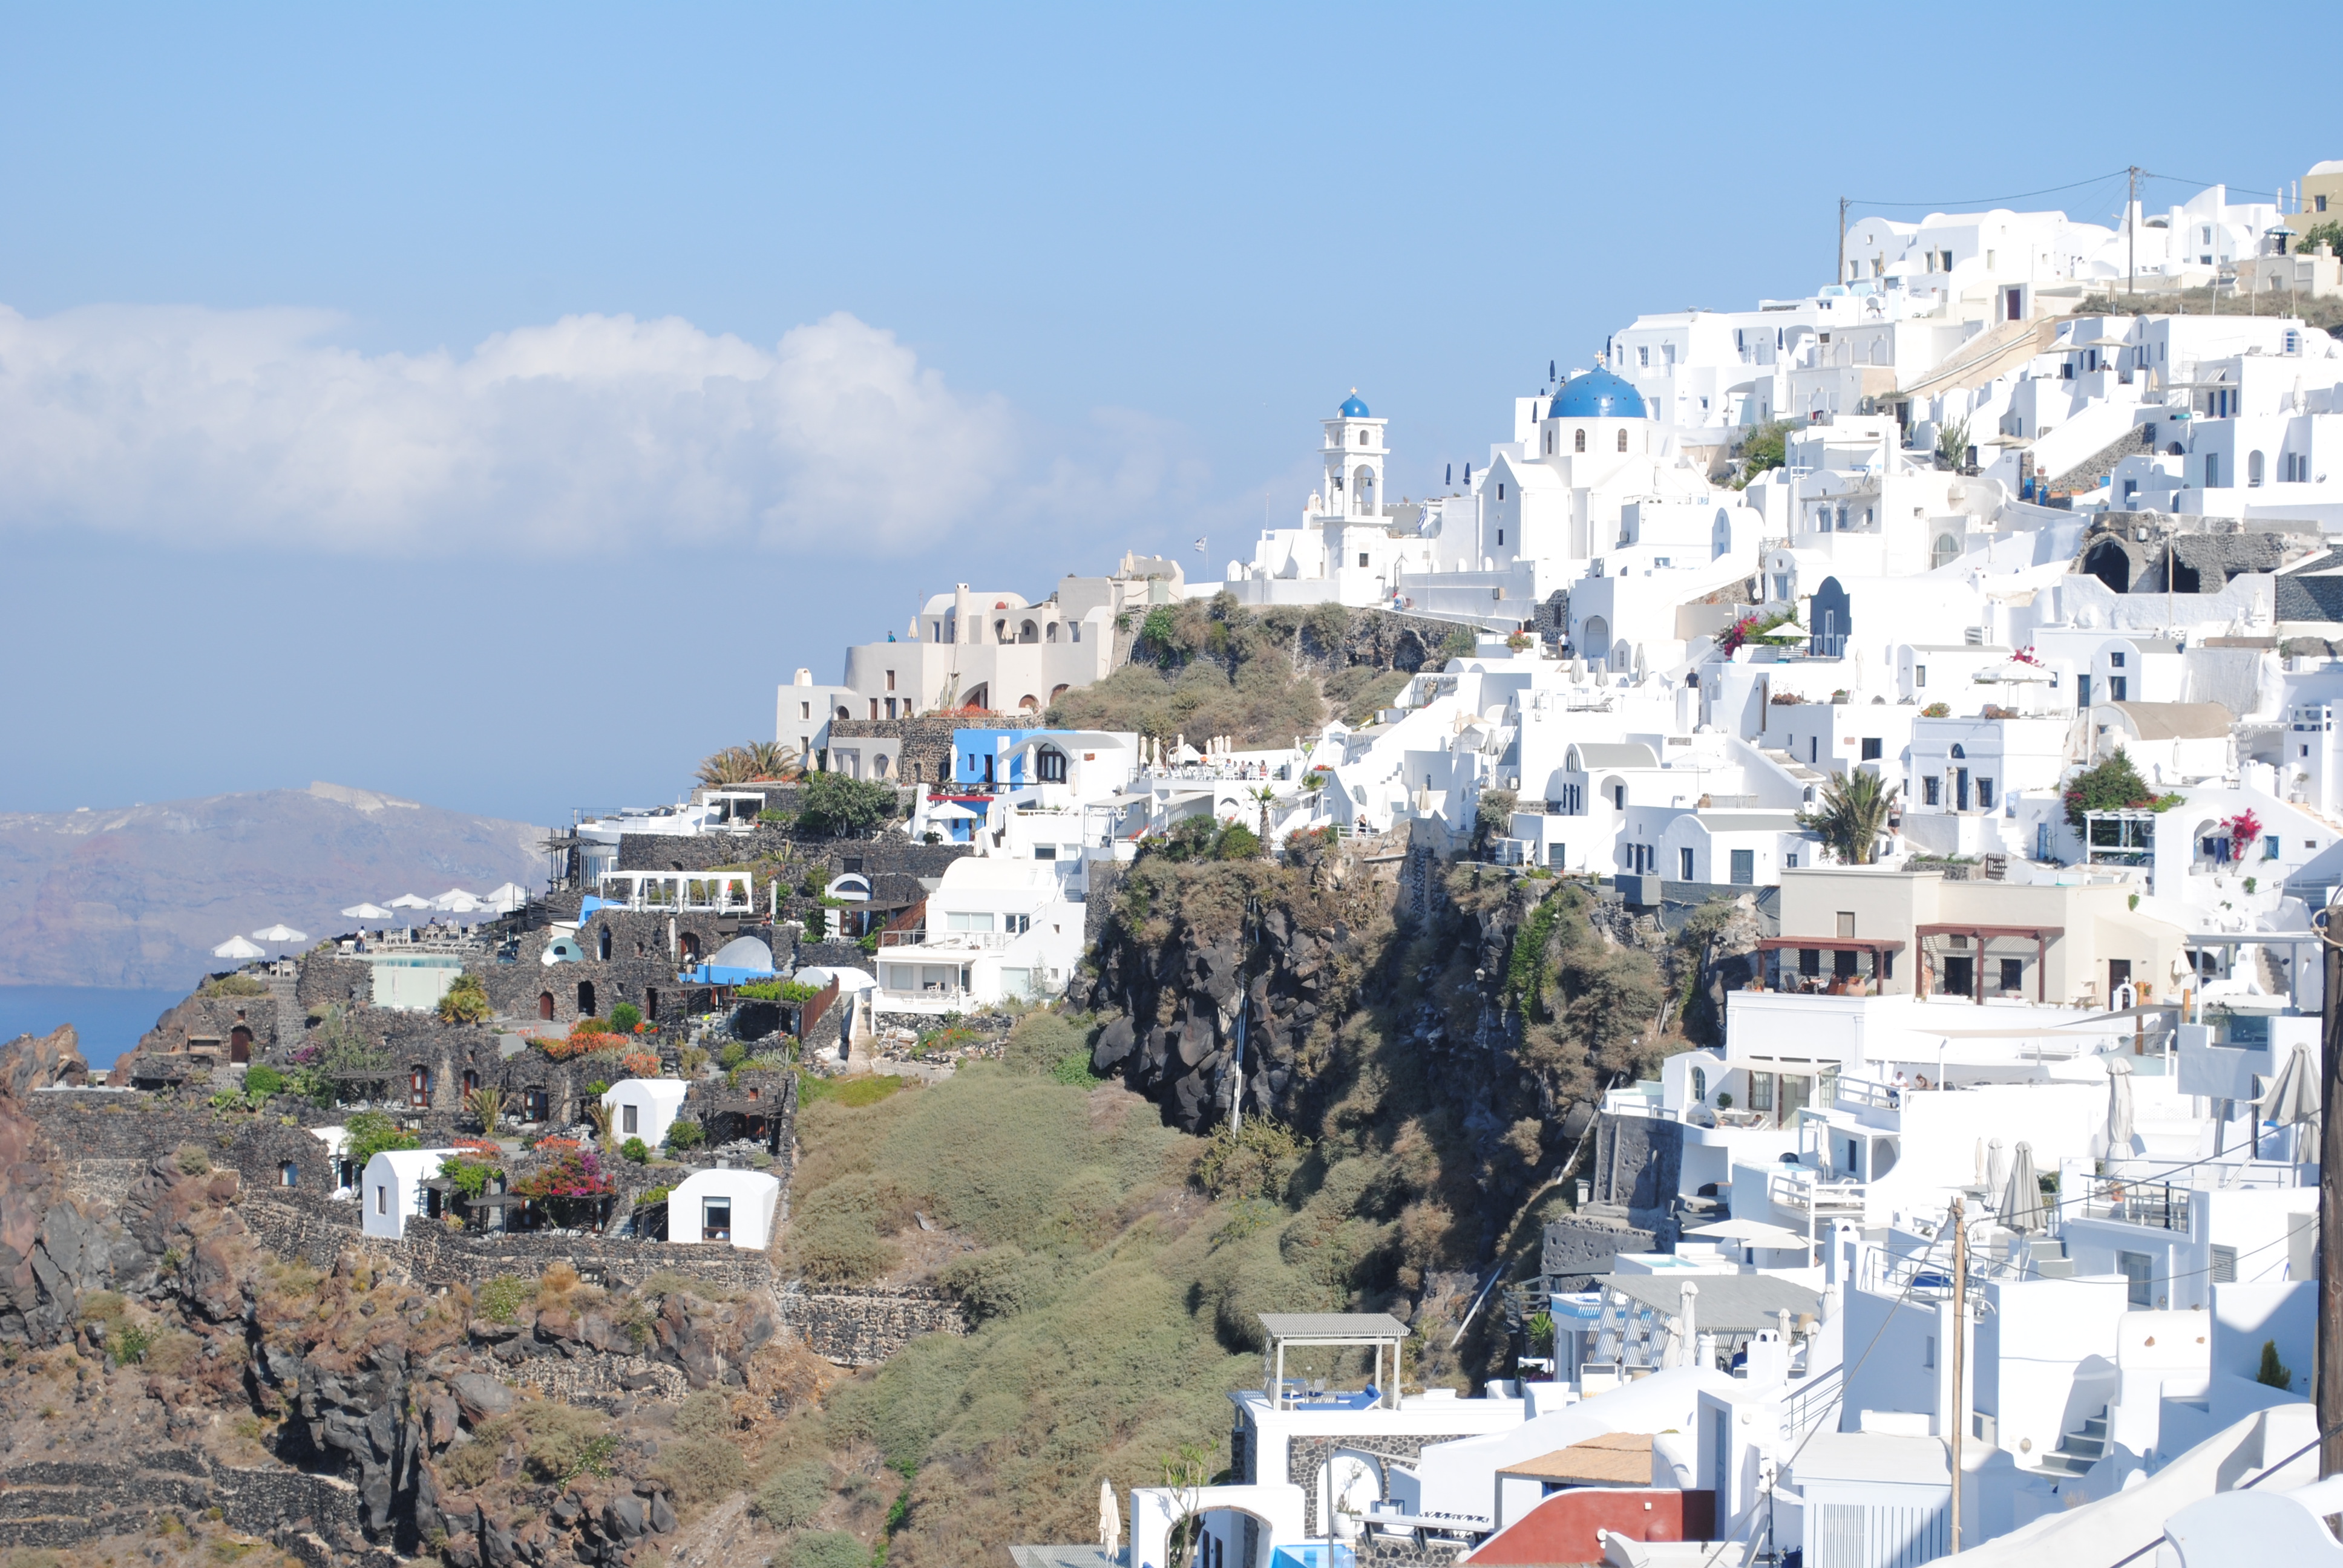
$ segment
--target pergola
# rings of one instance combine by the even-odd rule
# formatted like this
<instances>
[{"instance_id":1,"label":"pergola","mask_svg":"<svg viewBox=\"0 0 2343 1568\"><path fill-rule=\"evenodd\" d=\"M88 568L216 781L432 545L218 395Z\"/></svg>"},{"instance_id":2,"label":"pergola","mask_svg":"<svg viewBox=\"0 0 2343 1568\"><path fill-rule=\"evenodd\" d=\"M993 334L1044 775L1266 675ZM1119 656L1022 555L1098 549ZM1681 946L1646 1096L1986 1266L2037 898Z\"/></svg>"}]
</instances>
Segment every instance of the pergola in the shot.
<instances>
[{"instance_id":1,"label":"pergola","mask_svg":"<svg viewBox=\"0 0 2343 1568\"><path fill-rule=\"evenodd\" d=\"M1973 1000L1981 1006L1986 999L1985 971L1986 942L1991 939L2027 940L2034 942L2037 1002L2046 1002L2046 949L2049 941L2063 937L2063 927L1997 925L1959 922L1915 926L1915 939L1922 952L1924 995L1926 980L1936 968L1927 944L1932 937L1959 937L1976 943L1966 954L1947 955L1971 958Z\"/></svg>"},{"instance_id":2,"label":"pergola","mask_svg":"<svg viewBox=\"0 0 2343 1568\"><path fill-rule=\"evenodd\" d=\"M1870 978L1876 982L1893 979L1894 956L1907 945L1900 940L1786 936L1760 939L1756 950L1761 953L1788 950L1807 950L1870 955Z\"/></svg>"},{"instance_id":3,"label":"pergola","mask_svg":"<svg viewBox=\"0 0 2343 1568\"><path fill-rule=\"evenodd\" d=\"M1284 1376L1285 1351L1290 1347L1318 1346L1373 1349L1375 1357L1373 1385L1376 1397L1369 1408L1399 1408L1400 1352L1410 1330L1396 1319L1385 1313L1260 1313L1258 1317L1267 1336L1264 1358L1268 1394L1274 1409L1286 1410L1297 1407L1296 1391L1288 1389ZM1390 1377L1386 1382L1383 1373L1383 1347L1390 1351Z\"/></svg>"}]
</instances>

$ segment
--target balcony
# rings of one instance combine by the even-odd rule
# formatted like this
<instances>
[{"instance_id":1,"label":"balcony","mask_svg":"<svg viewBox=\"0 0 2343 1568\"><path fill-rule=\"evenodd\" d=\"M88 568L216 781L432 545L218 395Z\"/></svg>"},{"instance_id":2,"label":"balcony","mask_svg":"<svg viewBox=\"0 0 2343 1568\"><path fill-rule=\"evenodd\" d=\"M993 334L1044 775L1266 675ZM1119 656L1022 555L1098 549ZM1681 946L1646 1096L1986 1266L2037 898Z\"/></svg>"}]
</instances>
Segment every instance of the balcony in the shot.
<instances>
[{"instance_id":1,"label":"balcony","mask_svg":"<svg viewBox=\"0 0 2343 1568\"><path fill-rule=\"evenodd\" d=\"M2187 1188L2158 1183L2094 1178L2086 1181L2082 1194L2059 1203L2063 1218L2103 1221L2150 1229L2185 1232L2190 1231L2191 1192Z\"/></svg>"},{"instance_id":2,"label":"balcony","mask_svg":"<svg viewBox=\"0 0 2343 1568\"><path fill-rule=\"evenodd\" d=\"M1861 1217L1866 1211L1869 1184L1856 1181L1825 1181L1812 1169L1778 1170L1769 1178L1768 1198L1775 1206L1817 1221L1842 1216Z\"/></svg>"},{"instance_id":3,"label":"balcony","mask_svg":"<svg viewBox=\"0 0 2343 1568\"><path fill-rule=\"evenodd\" d=\"M906 931L882 931L880 936L880 950L900 949L938 952L975 952L1004 950L1016 942L1023 933L955 931L940 932L930 930L924 932Z\"/></svg>"}]
</instances>

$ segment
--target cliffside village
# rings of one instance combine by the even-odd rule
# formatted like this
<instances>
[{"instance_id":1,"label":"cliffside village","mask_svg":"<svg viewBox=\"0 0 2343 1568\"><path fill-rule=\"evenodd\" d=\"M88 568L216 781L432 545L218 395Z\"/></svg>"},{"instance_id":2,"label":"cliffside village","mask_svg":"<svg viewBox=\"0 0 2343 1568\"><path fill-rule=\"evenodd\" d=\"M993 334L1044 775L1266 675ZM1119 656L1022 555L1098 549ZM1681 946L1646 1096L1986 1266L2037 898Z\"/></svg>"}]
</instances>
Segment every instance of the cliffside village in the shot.
<instances>
[{"instance_id":1,"label":"cliffside village","mask_svg":"<svg viewBox=\"0 0 2343 1568\"><path fill-rule=\"evenodd\" d=\"M775 738L791 777L711 785L672 807L580 813L548 835L548 882L508 909L405 928L360 904L350 932L214 976L95 1086L62 1065L38 1111L86 1190L116 1193L226 1097L266 1101L223 1146L285 1246L321 1258L354 1231L453 1277L540 1252L621 1278L664 1267L757 1269L785 1219L799 1078L904 1061L939 1028L1065 996L1115 879L1151 843L1242 826L1282 854L1306 841L1421 869L1467 856L1520 879L1574 883L1664 930L1722 897L1755 933L1725 995L1723 1041L1603 1093L1534 1283L1474 1305L1513 1322L1518 1375L1468 1391L1412 1382L1413 1331L1383 1313L1264 1315L1262 1379L1231 1392L1232 1467L1221 1481L1110 1496L1098 1546L1017 1548L1021 1562L1151 1568L1330 1568L1342 1562L1675 1563L1914 1563L1960 1549L1982 1562L2244 1561L2338 1562L2313 1412L2321 921L2342 876L2343 344L2311 320L2343 294L2328 209L2343 216L2343 163L2319 163L2282 204L2204 194L2109 226L2009 210L1855 224L1835 279L1805 297L1642 317L1606 338L1599 362L1513 399L1504 438L1429 498L1391 495L1396 427L1353 389L1322 422L1320 487L1221 577L1141 556L1038 598L959 586L921 601L903 637L850 648L837 686L799 670L778 689ZM1304 610L1319 655L1359 645L1407 679L1372 719L1287 739L1052 727L1048 710L1144 653L1155 616L1194 600L1214 614ZM1170 1054L1220 1075L1169 1111L1192 1129L1242 1116L1279 1090L1243 1040L1277 1023L1235 990L1221 1013L1101 1033L1098 1072ZM966 1323L940 1299L824 1308L799 1298L810 1344L848 1363ZM820 773L890 789L896 814L867 834L815 835L796 819Z\"/></svg>"}]
</instances>

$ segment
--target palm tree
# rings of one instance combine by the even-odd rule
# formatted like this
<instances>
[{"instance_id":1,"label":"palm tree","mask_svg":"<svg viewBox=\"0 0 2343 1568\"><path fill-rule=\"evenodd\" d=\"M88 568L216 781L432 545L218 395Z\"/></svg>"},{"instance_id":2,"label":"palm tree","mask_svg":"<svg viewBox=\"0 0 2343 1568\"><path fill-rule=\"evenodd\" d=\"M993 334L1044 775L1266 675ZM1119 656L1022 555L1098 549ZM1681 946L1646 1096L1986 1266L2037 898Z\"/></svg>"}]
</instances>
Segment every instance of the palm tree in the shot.
<instances>
[{"instance_id":1,"label":"palm tree","mask_svg":"<svg viewBox=\"0 0 2343 1568\"><path fill-rule=\"evenodd\" d=\"M1856 770L1833 778L1825 789L1818 810L1800 813L1801 825L1820 834L1845 864L1874 864L1877 843L1896 804L1896 789L1884 786L1876 774Z\"/></svg>"},{"instance_id":2,"label":"palm tree","mask_svg":"<svg viewBox=\"0 0 2343 1568\"><path fill-rule=\"evenodd\" d=\"M1260 825L1259 835L1262 843L1265 848L1269 842L1269 813L1271 806L1277 799L1276 790L1267 783L1245 792L1258 806Z\"/></svg>"},{"instance_id":3,"label":"palm tree","mask_svg":"<svg viewBox=\"0 0 2343 1568\"><path fill-rule=\"evenodd\" d=\"M469 1091L466 1097L466 1109L478 1120L484 1136L493 1139L496 1135L504 1097L501 1089L484 1085Z\"/></svg>"},{"instance_id":4,"label":"palm tree","mask_svg":"<svg viewBox=\"0 0 2343 1568\"><path fill-rule=\"evenodd\" d=\"M749 783L780 779L796 763L797 752L776 742L759 741L725 748L709 756L698 766L698 782L708 788L728 788Z\"/></svg>"}]
</instances>

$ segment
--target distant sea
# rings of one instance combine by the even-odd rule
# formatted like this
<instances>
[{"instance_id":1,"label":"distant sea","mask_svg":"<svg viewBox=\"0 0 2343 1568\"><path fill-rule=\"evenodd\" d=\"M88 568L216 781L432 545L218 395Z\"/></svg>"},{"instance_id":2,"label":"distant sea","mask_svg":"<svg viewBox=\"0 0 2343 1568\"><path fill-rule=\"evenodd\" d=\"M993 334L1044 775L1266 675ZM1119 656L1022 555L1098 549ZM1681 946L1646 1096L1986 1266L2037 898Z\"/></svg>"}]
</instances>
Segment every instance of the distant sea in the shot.
<instances>
[{"instance_id":1,"label":"distant sea","mask_svg":"<svg viewBox=\"0 0 2343 1568\"><path fill-rule=\"evenodd\" d=\"M50 985L0 985L0 1043L24 1033L45 1035L67 1021L75 1026L85 1057L94 1069L110 1068L118 1055L132 1049L142 1034L153 1028L160 1015L186 996L191 988L116 988Z\"/></svg>"}]
</instances>

